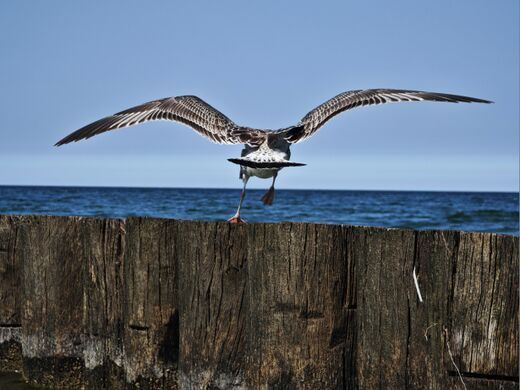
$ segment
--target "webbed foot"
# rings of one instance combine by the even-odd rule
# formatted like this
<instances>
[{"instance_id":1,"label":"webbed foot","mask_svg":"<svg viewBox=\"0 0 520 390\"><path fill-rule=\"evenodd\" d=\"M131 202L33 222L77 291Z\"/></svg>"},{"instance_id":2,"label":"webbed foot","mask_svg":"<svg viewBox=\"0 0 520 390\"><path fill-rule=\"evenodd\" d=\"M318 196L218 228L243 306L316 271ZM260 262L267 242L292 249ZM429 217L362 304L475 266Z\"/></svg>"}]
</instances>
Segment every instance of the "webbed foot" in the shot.
<instances>
[{"instance_id":1,"label":"webbed foot","mask_svg":"<svg viewBox=\"0 0 520 390\"><path fill-rule=\"evenodd\" d=\"M264 204L267 205L272 205L274 198L274 191L275 191L274 187L270 187L268 191L263 195L261 199Z\"/></svg>"},{"instance_id":2,"label":"webbed foot","mask_svg":"<svg viewBox=\"0 0 520 390\"><path fill-rule=\"evenodd\" d=\"M241 218L240 219L240 215L235 215L227 220L229 221L227 222L232 223L246 223L246 221Z\"/></svg>"}]
</instances>

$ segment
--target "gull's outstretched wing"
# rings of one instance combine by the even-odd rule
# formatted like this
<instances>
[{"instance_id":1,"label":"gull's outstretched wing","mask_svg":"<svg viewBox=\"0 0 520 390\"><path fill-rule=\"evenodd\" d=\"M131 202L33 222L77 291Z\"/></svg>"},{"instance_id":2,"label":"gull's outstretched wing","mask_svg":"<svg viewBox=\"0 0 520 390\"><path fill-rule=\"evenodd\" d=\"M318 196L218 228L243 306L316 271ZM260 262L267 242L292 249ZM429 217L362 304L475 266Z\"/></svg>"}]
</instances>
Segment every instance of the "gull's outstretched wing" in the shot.
<instances>
[{"instance_id":1,"label":"gull's outstretched wing","mask_svg":"<svg viewBox=\"0 0 520 390\"><path fill-rule=\"evenodd\" d=\"M455 103L462 102L469 103L473 102L482 103L493 103L490 101L469 97L442 93L408 90L386 89L369 89L367 90L357 90L341 93L315 108L304 116L297 125L281 131L285 139L291 143L297 143L313 135L325 122L342 112L356 107L386 103L414 101L425 101L448 102Z\"/></svg>"},{"instance_id":2,"label":"gull's outstretched wing","mask_svg":"<svg viewBox=\"0 0 520 390\"><path fill-rule=\"evenodd\" d=\"M151 101L104 118L94 122L70 134L56 143L57 146L89 138L104 132L154 120L168 120L180 122L190 127L213 142L221 144L245 144L256 145L263 140L261 131L238 126L223 114L196 96L177 96Z\"/></svg>"}]
</instances>

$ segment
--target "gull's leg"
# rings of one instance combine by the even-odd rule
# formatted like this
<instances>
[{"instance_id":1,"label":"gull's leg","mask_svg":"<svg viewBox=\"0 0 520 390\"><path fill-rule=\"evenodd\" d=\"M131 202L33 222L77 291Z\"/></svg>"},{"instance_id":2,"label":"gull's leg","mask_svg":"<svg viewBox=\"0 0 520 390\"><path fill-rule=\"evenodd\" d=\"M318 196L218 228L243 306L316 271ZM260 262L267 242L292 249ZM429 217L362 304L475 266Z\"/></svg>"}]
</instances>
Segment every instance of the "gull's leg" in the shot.
<instances>
[{"instance_id":1,"label":"gull's leg","mask_svg":"<svg viewBox=\"0 0 520 390\"><path fill-rule=\"evenodd\" d=\"M275 173L273 177L272 185L271 186L268 190L262 197L261 199L264 204L267 205L272 205L274 198L274 193L275 189L274 186L277 175L277 173Z\"/></svg>"},{"instance_id":2,"label":"gull's leg","mask_svg":"<svg viewBox=\"0 0 520 390\"><path fill-rule=\"evenodd\" d=\"M237 210L234 216L229 219L228 218L228 222L233 223L245 223L245 221L240 218L240 212L243 201L245 197L246 189L246 185L249 178L249 176L245 175L244 174L243 179L244 185L241 193L239 205Z\"/></svg>"}]
</instances>

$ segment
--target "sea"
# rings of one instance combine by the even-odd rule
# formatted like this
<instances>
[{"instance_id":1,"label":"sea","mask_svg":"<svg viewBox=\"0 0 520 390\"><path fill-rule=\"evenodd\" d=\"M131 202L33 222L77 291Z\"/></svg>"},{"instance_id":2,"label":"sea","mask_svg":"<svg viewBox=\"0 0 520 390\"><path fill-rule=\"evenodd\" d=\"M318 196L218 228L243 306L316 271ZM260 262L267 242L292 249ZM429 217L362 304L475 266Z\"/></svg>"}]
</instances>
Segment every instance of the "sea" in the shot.
<instances>
[{"instance_id":1,"label":"sea","mask_svg":"<svg viewBox=\"0 0 520 390\"><path fill-rule=\"evenodd\" d=\"M241 215L248 222L277 222L284 221L388 227L424 230L459 230L477 232L490 232L519 235L519 194L502 192L369 191L347 190L304 190L276 189L274 204L266 207L260 200L265 190L247 190ZM28 214L122 218L133 216L144 216L190 220L225 221L235 213L241 189L166 188L67 187L27 186L0 186L0 214L24 215Z\"/></svg>"}]
</instances>

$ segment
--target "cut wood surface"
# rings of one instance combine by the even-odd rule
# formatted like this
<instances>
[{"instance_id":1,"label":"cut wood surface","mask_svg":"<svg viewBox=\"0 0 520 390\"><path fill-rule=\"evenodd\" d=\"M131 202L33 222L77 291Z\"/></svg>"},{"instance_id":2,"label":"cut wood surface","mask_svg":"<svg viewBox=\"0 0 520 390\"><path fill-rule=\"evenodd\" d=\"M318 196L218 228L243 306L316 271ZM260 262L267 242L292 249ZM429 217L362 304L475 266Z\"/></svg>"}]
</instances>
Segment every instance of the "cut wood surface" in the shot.
<instances>
[{"instance_id":1,"label":"cut wood surface","mask_svg":"<svg viewBox=\"0 0 520 390\"><path fill-rule=\"evenodd\" d=\"M234 225L229 223L140 218L121 220L69 217L23 216L0 216L0 371L21 370L29 382L54 387L101 389L231 389L345 389L373 389L518 388L518 250L518 236L450 231L419 231L300 223ZM423 302L419 301L412 274L415 269Z\"/></svg>"}]
</instances>

